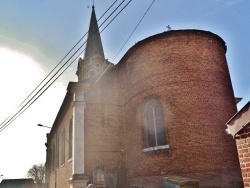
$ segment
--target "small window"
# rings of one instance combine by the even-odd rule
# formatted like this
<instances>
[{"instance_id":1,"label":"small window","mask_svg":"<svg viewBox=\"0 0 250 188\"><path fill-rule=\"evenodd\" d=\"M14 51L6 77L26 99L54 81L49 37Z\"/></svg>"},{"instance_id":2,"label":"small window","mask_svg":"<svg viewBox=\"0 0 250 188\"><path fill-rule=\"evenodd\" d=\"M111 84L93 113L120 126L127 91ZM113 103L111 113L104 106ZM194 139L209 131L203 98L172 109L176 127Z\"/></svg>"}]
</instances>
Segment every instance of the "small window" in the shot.
<instances>
[{"instance_id":1,"label":"small window","mask_svg":"<svg viewBox=\"0 0 250 188\"><path fill-rule=\"evenodd\" d=\"M163 109L161 103L158 99L148 99L144 104L142 109L143 113L142 114L143 128L144 144L144 148L148 148L153 147L166 145L167 144L166 139L165 129L164 122Z\"/></svg>"},{"instance_id":2,"label":"small window","mask_svg":"<svg viewBox=\"0 0 250 188\"><path fill-rule=\"evenodd\" d=\"M61 141L60 145L62 147L60 148L61 154L61 164L62 166L65 162L65 129L63 129L61 133Z\"/></svg>"},{"instance_id":3,"label":"small window","mask_svg":"<svg viewBox=\"0 0 250 188\"><path fill-rule=\"evenodd\" d=\"M72 144L73 140L71 139L73 139L72 132L72 120L71 118L69 125L69 146L68 155L68 159L71 159L72 157Z\"/></svg>"}]
</instances>

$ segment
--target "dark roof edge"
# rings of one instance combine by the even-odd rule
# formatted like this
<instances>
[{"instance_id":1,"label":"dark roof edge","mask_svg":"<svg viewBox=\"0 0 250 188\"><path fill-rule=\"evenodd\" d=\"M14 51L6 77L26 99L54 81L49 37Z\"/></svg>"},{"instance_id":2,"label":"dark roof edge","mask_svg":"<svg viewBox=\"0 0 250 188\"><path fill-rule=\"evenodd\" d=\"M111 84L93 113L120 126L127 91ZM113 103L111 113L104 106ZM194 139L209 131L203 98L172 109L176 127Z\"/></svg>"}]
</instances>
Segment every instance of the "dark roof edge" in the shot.
<instances>
[{"instance_id":1,"label":"dark roof edge","mask_svg":"<svg viewBox=\"0 0 250 188\"><path fill-rule=\"evenodd\" d=\"M244 105L238 112L234 114L232 118L231 117L229 121L226 121L228 122L224 125L227 125L239 114L247 107L250 106L250 101Z\"/></svg>"},{"instance_id":2,"label":"dark roof edge","mask_svg":"<svg viewBox=\"0 0 250 188\"><path fill-rule=\"evenodd\" d=\"M74 87L83 87L82 83L83 84L87 84L83 82L69 82L68 86L67 87L67 91L64 98L62 103L57 114L53 124L49 135L55 134L57 131L58 127L64 118L71 106L73 101L74 101ZM86 86L87 89L90 86ZM50 135L49 138L50 140Z\"/></svg>"},{"instance_id":3,"label":"dark roof edge","mask_svg":"<svg viewBox=\"0 0 250 188\"><path fill-rule=\"evenodd\" d=\"M50 133L50 135L51 135L57 131L57 127L58 127L62 119L62 116L67 113L68 110L70 105L71 105L72 101L72 97L73 97L72 93L68 90L66 93L62 103L59 109L55 119L52 126ZM69 82L68 87L68 89L71 84Z\"/></svg>"},{"instance_id":4,"label":"dark roof edge","mask_svg":"<svg viewBox=\"0 0 250 188\"><path fill-rule=\"evenodd\" d=\"M150 36L138 42L130 48L120 60L117 64L126 60L126 59L133 50L139 47L139 46L144 44L148 42L164 36L167 35L171 36L171 35L179 33L191 32L204 33L209 34L214 37L216 38L224 45L225 49L225 54L227 50L227 47L225 41L218 35L209 31L194 29L182 29L180 30L171 30L167 31L157 34Z\"/></svg>"}]
</instances>

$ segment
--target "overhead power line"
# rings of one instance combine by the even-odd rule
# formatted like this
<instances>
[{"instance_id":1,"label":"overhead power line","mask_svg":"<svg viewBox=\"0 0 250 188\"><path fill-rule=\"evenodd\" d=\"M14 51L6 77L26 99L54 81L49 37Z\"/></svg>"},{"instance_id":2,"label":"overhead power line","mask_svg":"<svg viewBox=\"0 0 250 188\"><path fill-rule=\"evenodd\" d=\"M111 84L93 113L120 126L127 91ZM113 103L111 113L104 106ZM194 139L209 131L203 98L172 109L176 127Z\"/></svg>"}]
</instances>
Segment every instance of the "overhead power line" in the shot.
<instances>
[{"instance_id":1,"label":"overhead power line","mask_svg":"<svg viewBox=\"0 0 250 188\"><path fill-rule=\"evenodd\" d=\"M150 9L155 1L156 0L153 0L149 7L148 7L146 11L142 17L139 21L135 28L134 29L125 42L121 48L118 52L113 59L114 61L116 58L122 50L129 40L133 34L140 24Z\"/></svg>"},{"instance_id":2,"label":"overhead power line","mask_svg":"<svg viewBox=\"0 0 250 188\"><path fill-rule=\"evenodd\" d=\"M52 76L41 88L41 86L49 77L59 66L66 58L76 47L83 39L88 33L87 31L80 39L69 51L59 62L49 73L35 88L23 101L18 107L19 110L16 112L12 112L12 114L3 121L0 126L1 126L6 123L9 123L13 117L17 115L25 106L25 105L23 106L24 103L26 103L26 105L34 99L34 98L54 77L59 72L72 57L72 55L69 59L61 68L54 73L54 76ZM111 5L102 15L98 20L97 22L102 19L102 18L113 6L117 1L118 0L115 0ZM118 7L122 5L121 4L126 0L123 0L122 3L119 4ZM86 40L84 44L79 47L81 48L86 42ZM3 127L0 127L0 133L2 128ZM106 22L106 20L102 23L102 24ZM112 11L111 16L113 13ZM93 27L96 25L92 26ZM75 55L74 53L73 56ZM110 15L109 16L110 18ZM19 109L20 108L22 109Z\"/></svg>"},{"instance_id":3,"label":"overhead power line","mask_svg":"<svg viewBox=\"0 0 250 188\"><path fill-rule=\"evenodd\" d=\"M77 43L63 58L56 66L44 79L31 93L20 105L20 109L13 115L9 116L2 124L1 122L0 132L1 132L7 127L18 117L30 107L46 90L63 74L69 66L73 64L73 63L85 50L85 49L78 54L70 64L63 70L62 69L77 53L85 44L87 41L84 42L70 57L56 72L33 96L33 94L42 84L52 73L66 58L82 40L88 33L88 31ZM128 5L132 0L130 0L122 9L122 10L117 13L114 17L105 27L100 33L121 13ZM103 22L99 27L100 28L125 1L126 0L123 0L109 16ZM111 8L116 2L118 0L116 0L98 20L99 21ZM59 73L59 74L53 81L52 79ZM29 100L27 99L30 98Z\"/></svg>"},{"instance_id":4,"label":"overhead power line","mask_svg":"<svg viewBox=\"0 0 250 188\"><path fill-rule=\"evenodd\" d=\"M19 106L19 107L35 92L42 84L56 69L66 58L76 47L83 39L88 33L87 31L79 40L69 51L59 62L48 74L38 85L24 100ZM115 0L111 5L101 16L97 21L98 23L102 18L113 6L118 0ZM122 4L123 3L126 0L123 0ZM106 19L105 21L101 24L105 23ZM122 5L121 4L119 5L118 6ZM56 71L55 75L57 73ZM94 27L93 25L92 27Z\"/></svg>"},{"instance_id":5,"label":"overhead power line","mask_svg":"<svg viewBox=\"0 0 250 188\"><path fill-rule=\"evenodd\" d=\"M87 31L84 35L77 43L64 57L56 66L45 78L32 92L24 101L22 104L25 102L26 102L24 106L20 105L19 108L20 108L15 114L10 116L2 123L0 128L0 132L4 129L11 123L26 110L29 106L35 102L41 95L37 95L44 89L43 93L49 88L61 74L65 71L68 67L63 71L59 75L58 77L56 77L54 81L52 80L72 58L73 58L78 51L85 45L86 41L73 53L70 57L54 74L43 86L41 86L42 84L63 61L73 50L81 41L88 33ZM30 97L39 87L41 87L31 98ZM79 54L70 65L77 59L80 54ZM110 6L110 7L108 10L113 6L116 1ZM44 87L48 84L50 85L47 88ZM101 24L103 25L107 20L107 19ZM117 6L119 6L126 0L122 0L124 1L119 5ZM104 13L99 20L98 18L99 21L102 17L103 17ZM50 84L48 83L51 82L52 81L52 83ZM110 13L113 14L114 12ZM17 114L22 113L19 115ZM107 12L106 10L105 14ZM110 18L110 15L109 16ZM29 101L28 99L29 98ZM27 106L28 104L28 107Z\"/></svg>"},{"instance_id":6,"label":"overhead power line","mask_svg":"<svg viewBox=\"0 0 250 188\"><path fill-rule=\"evenodd\" d=\"M131 0L118 12L106 26L102 29L100 33L102 33L103 30L105 30L116 17L129 5L127 4L130 4L132 0Z\"/></svg>"}]
</instances>

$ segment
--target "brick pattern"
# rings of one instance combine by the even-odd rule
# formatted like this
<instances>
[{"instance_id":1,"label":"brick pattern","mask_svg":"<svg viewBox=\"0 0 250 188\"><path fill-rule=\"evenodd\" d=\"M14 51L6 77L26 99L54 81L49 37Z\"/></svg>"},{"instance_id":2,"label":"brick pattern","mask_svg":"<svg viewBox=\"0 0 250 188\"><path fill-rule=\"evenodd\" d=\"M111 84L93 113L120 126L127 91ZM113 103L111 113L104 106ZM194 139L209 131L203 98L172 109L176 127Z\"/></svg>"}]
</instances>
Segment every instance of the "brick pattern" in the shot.
<instances>
[{"instance_id":1,"label":"brick pattern","mask_svg":"<svg viewBox=\"0 0 250 188\"><path fill-rule=\"evenodd\" d=\"M182 31L170 31L150 37L138 43L127 52L120 62L105 74L97 83L93 83L89 91L85 96L86 103L85 114L85 165L85 172L91 179L94 166L98 164L104 165L107 174L115 174L117 167L122 164L127 168L127 177L130 184L146 187L160 187L160 180L162 176L177 175L198 179L202 187L236 187L242 180L235 141L225 134L225 123L236 111L235 101L232 86L225 55L226 49L224 41L216 35L209 32L193 30L184 30ZM143 102L153 96L159 99L163 107L164 118L167 142L170 146L170 150L160 150L148 152L143 152L142 109ZM57 176L65 183L64 177L68 181L67 173L60 169ZM52 185L54 177L52 173L51 180Z\"/></svg>"},{"instance_id":2,"label":"brick pattern","mask_svg":"<svg viewBox=\"0 0 250 188\"><path fill-rule=\"evenodd\" d=\"M249 188L250 186L250 127L248 126L241 131L236 138L236 142L238 151L238 153L240 164L243 180L245 188Z\"/></svg>"},{"instance_id":3,"label":"brick pattern","mask_svg":"<svg viewBox=\"0 0 250 188\"><path fill-rule=\"evenodd\" d=\"M237 157L237 152L235 143L229 136L225 134L225 122L236 112L236 108L232 86L225 56L225 45L218 37L208 32L194 31L174 31L170 33L167 32L147 39L138 43L129 51L118 65L120 70L127 70L121 75L123 79L123 84L126 130L126 149L127 155L126 164L128 168L128 178L130 179L151 176L163 176L177 174L189 175L191 173L199 174L199 179L204 181L203 175L209 179L213 178L214 186L219 182L223 182L227 185L226 181L222 181L226 173L237 172L232 181L241 181L239 163ZM142 139L141 106L149 97L156 97L161 100L164 110L164 115L166 134L170 147L170 151L155 151L146 153L142 152L143 146ZM205 172L209 172L214 175L209 177Z\"/></svg>"},{"instance_id":4,"label":"brick pattern","mask_svg":"<svg viewBox=\"0 0 250 188\"><path fill-rule=\"evenodd\" d=\"M62 166L61 161L62 155L61 157L61 152L59 152L59 168L56 169L48 174L49 187L56 187L65 188L69 188L69 180L72 175L72 163L71 158L70 160L68 156L69 152L69 127L70 121L72 117L72 110L69 110L66 114L62 122L58 128L56 132L59 133L59 136L61 136L60 134L63 129L64 127L65 131L65 138L66 136L65 143L65 162ZM56 134L54 133L50 135L50 142L49 147L55 140ZM48 165L52 165L54 164L50 164Z\"/></svg>"},{"instance_id":5,"label":"brick pattern","mask_svg":"<svg viewBox=\"0 0 250 188\"><path fill-rule=\"evenodd\" d=\"M113 174L116 172L117 168L120 164L124 164L124 155L125 146L124 139L125 135L124 122L123 106L121 102L121 97L122 95L116 78L120 77L116 71L110 71L109 74L105 75L101 80L92 86L92 87L86 95L85 122L85 170L87 175L92 179L92 173L95 165L100 164L105 166L106 173Z\"/></svg>"}]
</instances>

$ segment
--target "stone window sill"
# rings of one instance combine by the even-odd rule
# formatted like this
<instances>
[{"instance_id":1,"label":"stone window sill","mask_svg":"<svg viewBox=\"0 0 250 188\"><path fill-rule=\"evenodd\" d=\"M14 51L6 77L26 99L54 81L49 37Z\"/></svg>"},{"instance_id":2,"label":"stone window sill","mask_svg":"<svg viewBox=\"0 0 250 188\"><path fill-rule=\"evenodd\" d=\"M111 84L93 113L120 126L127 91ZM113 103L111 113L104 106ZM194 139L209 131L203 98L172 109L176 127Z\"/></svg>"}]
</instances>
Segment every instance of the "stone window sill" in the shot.
<instances>
[{"instance_id":1,"label":"stone window sill","mask_svg":"<svg viewBox=\"0 0 250 188\"><path fill-rule=\"evenodd\" d=\"M171 147L168 145L160 145L162 146L158 146L150 147L142 149L142 150L144 153L147 152L159 150L163 150L168 149Z\"/></svg>"}]
</instances>

